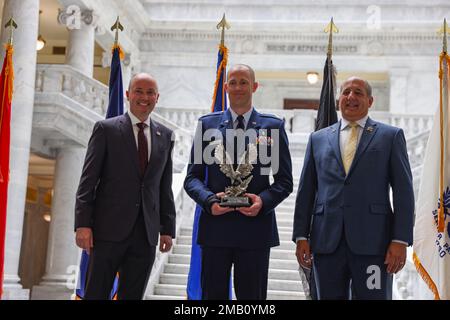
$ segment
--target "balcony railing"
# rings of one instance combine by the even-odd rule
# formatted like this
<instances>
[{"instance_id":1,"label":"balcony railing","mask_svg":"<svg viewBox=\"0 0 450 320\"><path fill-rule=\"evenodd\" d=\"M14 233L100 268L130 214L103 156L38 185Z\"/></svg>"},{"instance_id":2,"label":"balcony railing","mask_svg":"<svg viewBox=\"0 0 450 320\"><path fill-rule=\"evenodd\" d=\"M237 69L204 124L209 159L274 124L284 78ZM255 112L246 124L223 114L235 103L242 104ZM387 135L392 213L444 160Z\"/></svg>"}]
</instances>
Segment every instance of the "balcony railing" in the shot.
<instances>
[{"instance_id":1,"label":"balcony railing","mask_svg":"<svg viewBox=\"0 0 450 320\"><path fill-rule=\"evenodd\" d=\"M368 114L375 120L389 124L403 129L408 138L420 133L431 129L433 119L432 115L414 114L392 114L388 112L373 111ZM260 109L261 112L273 114L281 118L285 119L285 124L287 132L295 134L298 133L309 133L314 131L317 112L316 110L296 110L270 109ZM155 110L156 114L157 113L181 127L190 130L195 130L195 124L200 116L210 112L206 109L191 109L172 107L166 107Z\"/></svg>"}]
</instances>

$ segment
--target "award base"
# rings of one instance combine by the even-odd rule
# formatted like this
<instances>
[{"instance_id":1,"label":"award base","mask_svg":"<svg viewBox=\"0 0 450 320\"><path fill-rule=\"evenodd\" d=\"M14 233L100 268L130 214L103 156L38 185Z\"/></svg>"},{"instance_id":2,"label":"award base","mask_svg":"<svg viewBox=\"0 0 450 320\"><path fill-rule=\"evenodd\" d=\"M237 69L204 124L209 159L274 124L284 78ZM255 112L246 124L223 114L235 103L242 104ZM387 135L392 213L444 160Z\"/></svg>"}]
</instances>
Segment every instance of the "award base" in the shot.
<instances>
[{"instance_id":1,"label":"award base","mask_svg":"<svg viewBox=\"0 0 450 320\"><path fill-rule=\"evenodd\" d=\"M247 197L246 197L226 196L222 198L220 203L218 204L222 207L249 207L252 205L249 198Z\"/></svg>"}]
</instances>

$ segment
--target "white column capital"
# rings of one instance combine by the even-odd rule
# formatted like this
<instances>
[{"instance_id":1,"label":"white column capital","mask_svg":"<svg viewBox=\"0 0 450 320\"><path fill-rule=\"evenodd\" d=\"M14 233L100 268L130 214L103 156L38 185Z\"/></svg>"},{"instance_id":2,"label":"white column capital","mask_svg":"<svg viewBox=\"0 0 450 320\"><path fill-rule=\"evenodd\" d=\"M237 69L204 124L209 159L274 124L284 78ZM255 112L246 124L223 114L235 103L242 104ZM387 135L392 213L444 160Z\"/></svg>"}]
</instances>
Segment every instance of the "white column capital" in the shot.
<instances>
[{"instance_id":1,"label":"white column capital","mask_svg":"<svg viewBox=\"0 0 450 320\"><path fill-rule=\"evenodd\" d=\"M97 26L98 16L93 10L87 9L82 9L76 5L71 5L64 9L58 9L58 15L57 19L59 23L66 26L70 30L76 29L80 29L84 26L90 26L95 27Z\"/></svg>"}]
</instances>

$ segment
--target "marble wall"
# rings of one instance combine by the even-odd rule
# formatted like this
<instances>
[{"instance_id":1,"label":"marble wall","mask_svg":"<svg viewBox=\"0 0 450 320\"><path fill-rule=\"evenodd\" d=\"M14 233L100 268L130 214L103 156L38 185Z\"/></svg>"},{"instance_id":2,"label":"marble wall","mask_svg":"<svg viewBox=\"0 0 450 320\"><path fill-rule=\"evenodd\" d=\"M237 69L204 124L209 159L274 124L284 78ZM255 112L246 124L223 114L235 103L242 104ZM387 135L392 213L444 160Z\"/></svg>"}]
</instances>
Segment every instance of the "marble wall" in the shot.
<instances>
[{"instance_id":1,"label":"marble wall","mask_svg":"<svg viewBox=\"0 0 450 320\"><path fill-rule=\"evenodd\" d=\"M236 63L245 63L253 66L257 73L295 72L304 73L311 71L322 73L329 36L322 31L332 15L340 31L333 38L333 61L338 70L338 83L353 74L364 76L374 82L375 110L399 113L432 114L438 103L438 58L442 45L442 39L436 32L442 23L444 15L450 13L450 5L447 1L435 0L425 3L418 1L361 1L348 1L345 5L316 0L313 7L308 1L250 1L242 2L231 0L194 2L141 0L151 20L150 26L143 34L140 41L141 70L153 72L159 78L161 93L160 108L206 108L210 105L220 33L215 27L224 11L232 28L226 31L225 41L229 51L229 65ZM304 79L293 80L267 77L261 80L261 88L255 95L255 104L263 108L280 109L285 98L319 99L321 82L314 86L307 85Z\"/></svg>"}]
</instances>

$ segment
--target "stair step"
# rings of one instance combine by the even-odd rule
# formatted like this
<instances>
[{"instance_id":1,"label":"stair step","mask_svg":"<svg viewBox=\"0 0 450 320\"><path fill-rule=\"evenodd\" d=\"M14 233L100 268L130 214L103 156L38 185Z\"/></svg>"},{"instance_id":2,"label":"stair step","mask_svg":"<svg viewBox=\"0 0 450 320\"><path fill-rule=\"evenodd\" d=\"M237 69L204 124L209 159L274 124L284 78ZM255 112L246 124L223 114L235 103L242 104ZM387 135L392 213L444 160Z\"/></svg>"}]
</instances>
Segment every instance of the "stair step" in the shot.
<instances>
[{"instance_id":1,"label":"stair step","mask_svg":"<svg viewBox=\"0 0 450 320\"><path fill-rule=\"evenodd\" d=\"M186 299L186 285L162 284L156 284L154 290L154 296L164 296L160 298L165 300L165 297L170 296L172 297L177 296ZM272 290L268 290L267 295L268 300L305 300L306 298L304 292L298 291L300 292L290 291Z\"/></svg>"},{"instance_id":2,"label":"stair step","mask_svg":"<svg viewBox=\"0 0 450 320\"><path fill-rule=\"evenodd\" d=\"M271 249L270 258L275 259L296 260L295 251L278 249L275 247ZM189 255L190 257L191 251L191 245L180 245L178 244L174 246L172 253L175 254Z\"/></svg>"},{"instance_id":3,"label":"stair step","mask_svg":"<svg viewBox=\"0 0 450 320\"><path fill-rule=\"evenodd\" d=\"M294 190L276 209L277 226L280 239L280 245L271 249L269 268L268 291L268 300L303 300L307 299L302 290L297 260L295 254L295 244L291 241L295 206L296 194L298 186L299 178L296 172L300 172L303 165L304 152L306 145L305 143L299 143L294 145L293 159L294 169ZM179 234L177 236L174 247L168 261L164 267L158 283L154 288L154 294L146 296L146 299L153 300L187 300L186 289L191 254L193 219L193 215L190 219L184 221Z\"/></svg>"},{"instance_id":4,"label":"stair step","mask_svg":"<svg viewBox=\"0 0 450 320\"><path fill-rule=\"evenodd\" d=\"M173 296L178 296L185 297L186 300L186 286L184 285L170 284L156 284L154 287L154 295Z\"/></svg>"},{"instance_id":5,"label":"stair step","mask_svg":"<svg viewBox=\"0 0 450 320\"><path fill-rule=\"evenodd\" d=\"M269 266L269 268L287 270L297 270L298 268L298 262L295 260L286 260L274 259L270 259Z\"/></svg>"},{"instance_id":6,"label":"stair step","mask_svg":"<svg viewBox=\"0 0 450 320\"><path fill-rule=\"evenodd\" d=\"M307 298L304 293L304 292L281 291L275 290L268 290L267 296L267 300L307 300Z\"/></svg>"},{"instance_id":7,"label":"stair step","mask_svg":"<svg viewBox=\"0 0 450 320\"><path fill-rule=\"evenodd\" d=\"M185 264L171 264L167 263L164 267L164 273L179 274L188 274L189 270L189 265Z\"/></svg>"},{"instance_id":8,"label":"stair step","mask_svg":"<svg viewBox=\"0 0 450 320\"><path fill-rule=\"evenodd\" d=\"M269 265L272 268L279 269L283 269L294 270L298 267L298 263L296 259L292 259L286 260L282 259L278 259L271 257ZM191 256L187 254L171 254L169 257L169 263L174 264L182 264L189 265ZM295 256L293 252L289 254L295 257Z\"/></svg>"},{"instance_id":9,"label":"stair step","mask_svg":"<svg viewBox=\"0 0 450 320\"><path fill-rule=\"evenodd\" d=\"M192 226L192 222L188 223L180 229L180 233L177 238L180 236L192 236L193 227ZM289 226L281 226L279 225L277 226L278 232L285 232L283 231L291 232L292 230L292 224Z\"/></svg>"},{"instance_id":10,"label":"stair step","mask_svg":"<svg viewBox=\"0 0 450 320\"><path fill-rule=\"evenodd\" d=\"M177 244L178 242L178 238L181 237L191 237L192 235L192 228L182 228L177 238ZM285 232L287 233L291 233L292 235L292 225L290 226L286 226L282 227L278 226L278 234L280 234L280 235ZM277 215L277 220L281 219L284 220L285 215L283 214L279 215L278 213ZM291 217L291 218L293 222L294 216Z\"/></svg>"},{"instance_id":11,"label":"stair step","mask_svg":"<svg viewBox=\"0 0 450 320\"><path fill-rule=\"evenodd\" d=\"M298 265L290 269L280 269L276 268L272 264L269 268L269 279L292 280L300 280L300 277L298 269ZM189 264L177 264L169 263L164 266L164 274L170 274L187 275L189 271Z\"/></svg>"},{"instance_id":12,"label":"stair step","mask_svg":"<svg viewBox=\"0 0 450 320\"><path fill-rule=\"evenodd\" d=\"M268 289L271 290L291 291L298 292L302 291L300 280L271 279L268 279ZM159 283L162 285L177 285L184 286L186 289L188 276L187 275L173 274L162 274Z\"/></svg>"},{"instance_id":13,"label":"stair step","mask_svg":"<svg viewBox=\"0 0 450 320\"><path fill-rule=\"evenodd\" d=\"M272 248L272 250L276 249L287 250L292 250L294 253L295 247L295 245L293 241L289 240L285 240L281 239L280 241L280 245L276 247ZM189 236L181 236L177 237L177 243L176 245L180 244L183 245L191 245L192 241L191 237Z\"/></svg>"},{"instance_id":14,"label":"stair step","mask_svg":"<svg viewBox=\"0 0 450 320\"><path fill-rule=\"evenodd\" d=\"M191 250L192 238L191 236L182 236L181 243L179 240L174 246L173 253L184 254L190 254ZM291 241L292 239L292 232L290 229L289 231L285 231L279 232L279 235L280 241ZM274 247L271 251L272 251L278 247ZM189 237L189 239L185 239L184 237Z\"/></svg>"},{"instance_id":15,"label":"stair step","mask_svg":"<svg viewBox=\"0 0 450 320\"><path fill-rule=\"evenodd\" d=\"M298 268L290 270L281 269L269 268L269 279L292 280L300 281L300 277L299 273ZM166 275L187 275L189 271L189 265L180 265L168 264L169 267L165 269L163 274ZM176 273L170 272L174 270L176 271L180 271ZM176 266L178 267L173 267Z\"/></svg>"},{"instance_id":16,"label":"stair step","mask_svg":"<svg viewBox=\"0 0 450 320\"><path fill-rule=\"evenodd\" d=\"M145 297L145 300L187 300L187 297L185 296L178 296L162 295L158 295L152 294L154 295L149 295Z\"/></svg>"}]
</instances>

